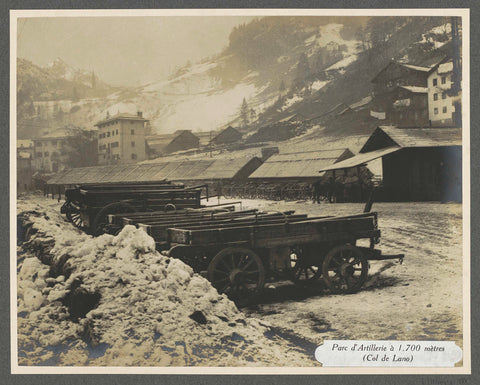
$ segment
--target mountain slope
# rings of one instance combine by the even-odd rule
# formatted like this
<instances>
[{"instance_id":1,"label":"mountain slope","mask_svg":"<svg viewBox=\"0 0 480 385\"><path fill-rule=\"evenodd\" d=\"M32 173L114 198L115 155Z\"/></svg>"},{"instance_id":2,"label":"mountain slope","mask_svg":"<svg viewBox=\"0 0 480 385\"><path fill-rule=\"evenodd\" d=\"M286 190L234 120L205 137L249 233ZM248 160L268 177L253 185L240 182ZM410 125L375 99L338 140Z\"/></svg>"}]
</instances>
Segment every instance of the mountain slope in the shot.
<instances>
[{"instance_id":1,"label":"mountain slope","mask_svg":"<svg viewBox=\"0 0 480 385\"><path fill-rule=\"evenodd\" d=\"M68 124L91 126L108 113L143 111L144 116L149 119L153 133L170 133L183 129L206 131L221 129L229 125L242 126L246 118L249 124L243 130L250 133L262 126L272 124L298 114L305 119L326 116L315 122L327 129L309 131L310 137L327 134L342 135L367 133L379 122L364 111L372 107L367 99L372 89L371 79L393 58L420 65L427 62L433 63L449 51L451 35L446 19L438 17L400 17L396 18L376 17L266 17L238 27L232 31L228 47L218 55L180 68L167 79L161 79L139 87L113 89L97 80L96 87L92 87L91 74L72 69L59 59L45 70L19 59L19 70L22 74L18 92L22 97L25 114L36 124L43 119L57 125ZM341 118L331 119L330 111L361 103L359 116L350 111ZM248 115L240 118L240 107L244 99L248 105ZM50 117L38 113L38 107L44 107L51 112ZM75 86L78 98L72 93ZM37 109L32 115L32 104Z\"/></svg>"}]
</instances>

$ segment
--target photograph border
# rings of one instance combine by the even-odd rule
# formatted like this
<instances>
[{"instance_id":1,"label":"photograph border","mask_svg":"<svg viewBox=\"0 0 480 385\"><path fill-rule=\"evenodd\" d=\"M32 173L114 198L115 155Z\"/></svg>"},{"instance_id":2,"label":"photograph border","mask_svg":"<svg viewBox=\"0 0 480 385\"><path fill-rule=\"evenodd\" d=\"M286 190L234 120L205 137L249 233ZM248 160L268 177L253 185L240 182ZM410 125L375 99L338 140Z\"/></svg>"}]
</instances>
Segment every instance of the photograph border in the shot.
<instances>
[{"instance_id":1,"label":"photograph border","mask_svg":"<svg viewBox=\"0 0 480 385\"><path fill-rule=\"evenodd\" d=\"M224 11L237 15L256 15L261 16L283 14L288 11L288 16L305 16L318 14L324 16L334 15L336 11L342 11L342 15L354 11L355 15L371 15L394 16L411 15L413 10L416 16L447 16L458 15L463 17L463 47L462 112L464 125L462 142L463 152L463 197L464 251L464 284L463 297L464 301L463 324L464 366L460 368L341 368L253 367L231 367L227 368L213 367L167 367L163 368L141 367L19 367L16 363L16 337L14 332L16 324L15 310L16 306L16 272L15 259L10 260L11 287L10 300L11 306L12 348L11 364L13 373L55 373L59 372L77 374L93 373L154 374L235 374L296 374L443 374L467 374L471 372L470 295L470 131L469 123L470 119L469 105L470 83L469 74L470 52L469 40L464 38L470 35L470 16L468 9L448 8L433 9L429 8L415 9L387 9L373 10L368 8L355 10L342 8L334 9L258 9L144 9L132 10L128 9L106 10L109 16L155 16L166 15L176 16L180 14L193 16L220 15ZM12 10L10 14L11 73L10 96L11 105L10 114L10 127L16 127L15 101L16 97L15 87L16 55L16 18L21 17L42 17L46 14L57 16L101 16L105 10ZM16 195L16 159L11 155L10 164L10 206L12 211L10 217L10 229L16 229L15 215ZM11 257L16 255L16 232L11 230L10 238ZM10 154L15 154L16 146L15 129L10 134Z\"/></svg>"}]
</instances>

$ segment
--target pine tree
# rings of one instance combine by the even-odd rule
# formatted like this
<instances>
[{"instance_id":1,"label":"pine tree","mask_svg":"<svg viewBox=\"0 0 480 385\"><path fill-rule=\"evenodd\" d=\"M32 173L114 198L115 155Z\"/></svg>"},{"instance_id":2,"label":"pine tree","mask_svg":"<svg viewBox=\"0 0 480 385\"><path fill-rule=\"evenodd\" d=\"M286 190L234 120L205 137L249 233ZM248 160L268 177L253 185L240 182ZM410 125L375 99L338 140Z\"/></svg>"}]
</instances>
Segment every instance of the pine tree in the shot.
<instances>
[{"instance_id":1,"label":"pine tree","mask_svg":"<svg viewBox=\"0 0 480 385\"><path fill-rule=\"evenodd\" d=\"M279 87L279 92L281 97L284 93L286 89L285 83L282 79Z\"/></svg>"},{"instance_id":2,"label":"pine tree","mask_svg":"<svg viewBox=\"0 0 480 385\"><path fill-rule=\"evenodd\" d=\"M240 110L240 116L242 123L243 127L245 127L248 125L249 121L249 110L248 105L245 98L243 98L243 101Z\"/></svg>"},{"instance_id":3,"label":"pine tree","mask_svg":"<svg viewBox=\"0 0 480 385\"><path fill-rule=\"evenodd\" d=\"M252 109L250 109L249 113L250 121L253 122L255 121L257 116L255 111L252 107Z\"/></svg>"}]
</instances>

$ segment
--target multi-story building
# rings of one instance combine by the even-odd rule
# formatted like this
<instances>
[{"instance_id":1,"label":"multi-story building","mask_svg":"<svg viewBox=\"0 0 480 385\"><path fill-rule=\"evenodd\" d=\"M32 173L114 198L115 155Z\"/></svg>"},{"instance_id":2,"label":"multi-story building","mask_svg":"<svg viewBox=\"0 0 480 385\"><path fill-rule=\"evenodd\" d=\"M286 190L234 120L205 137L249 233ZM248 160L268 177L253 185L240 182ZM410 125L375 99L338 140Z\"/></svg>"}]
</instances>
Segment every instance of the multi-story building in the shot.
<instances>
[{"instance_id":1,"label":"multi-story building","mask_svg":"<svg viewBox=\"0 0 480 385\"><path fill-rule=\"evenodd\" d=\"M142 113L138 111L137 115L121 113L107 118L95 124L98 129L98 165L113 164L121 164L136 163L147 159L145 139L146 141L146 124L148 120L143 118Z\"/></svg>"},{"instance_id":2,"label":"multi-story building","mask_svg":"<svg viewBox=\"0 0 480 385\"><path fill-rule=\"evenodd\" d=\"M48 133L41 137L33 139L34 146L33 157L33 169L36 171L48 173L62 171L65 167L65 152L64 150L67 140L71 134L68 130L62 129L58 129Z\"/></svg>"},{"instance_id":3,"label":"multi-story building","mask_svg":"<svg viewBox=\"0 0 480 385\"><path fill-rule=\"evenodd\" d=\"M454 126L454 116L456 112L455 103L456 95L453 95L450 91L452 87L453 63L451 60L438 65L431 73L428 78L428 109L430 122L432 127L450 126L450 127Z\"/></svg>"}]
</instances>

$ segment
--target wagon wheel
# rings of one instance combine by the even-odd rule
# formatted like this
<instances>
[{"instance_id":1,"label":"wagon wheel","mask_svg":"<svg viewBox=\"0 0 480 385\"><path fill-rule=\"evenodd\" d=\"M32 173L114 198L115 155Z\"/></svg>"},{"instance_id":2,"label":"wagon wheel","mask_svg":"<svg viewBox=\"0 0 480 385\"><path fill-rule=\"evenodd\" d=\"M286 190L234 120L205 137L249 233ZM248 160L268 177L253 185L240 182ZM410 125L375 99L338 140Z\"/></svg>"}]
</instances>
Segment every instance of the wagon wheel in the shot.
<instances>
[{"instance_id":1,"label":"wagon wheel","mask_svg":"<svg viewBox=\"0 0 480 385\"><path fill-rule=\"evenodd\" d=\"M80 210L74 203L69 201L66 205L65 210L66 218L71 222L78 228L80 229L84 229L85 227L85 223L81 215L81 211Z\"/></svg>"},{"instance_id":2,"label":"wagon wheel","mask_svg":"<svg viewBox=\"0 0 480 385\"><path fill-rule=\"evenodd\" d=\"M321 275L321 267L314 265L309 261L304 256L301 249L293 248L290 255L290 260L292 271L292 280L295 284L300 285L307 285L316 282Z\"/></svg>"},{"instance_id":3,"label":"wagon wheel","mask_svg":"<svg viewBox=\"0 0 480 385\"><path fill-rule=\"evenodd\" d=\"M350 245L342 245L334 248L326 255L322 268L323 279L330 290L334 293L341 294L354 293L358 291L366 280L368 271L368 262L361 250L354 246Z\"/></svg>"},{"instance_id":4,"label":"wagon wheel","mask_svg":"<svg viewBox=\"0 0 480 385\"><path fill-rule=\"evenodd\" d=\"M249 249L232 247L221 250L211 261L208 267L208 278L214 287L221 293L225 293L233 297L237 297L242 293L247 294L252 291L261 291L265 282L265 272L263 262L256 253Z\"/></svg>"},{"instance_id":5,"label":"wagon wheel","mask_svg":"<svg viewBox=\"0 0 480 385\"><path fill-rule=\"evenodd\" d=\"M110 214L127 213L136 212L136 210L133 206L128 203L124 202L115 202L107 205L102 208L96 215L91 228L93 235L97 236L104 233L104 227L108 225L108 215Z\"/></svg>"}]
</instances>

